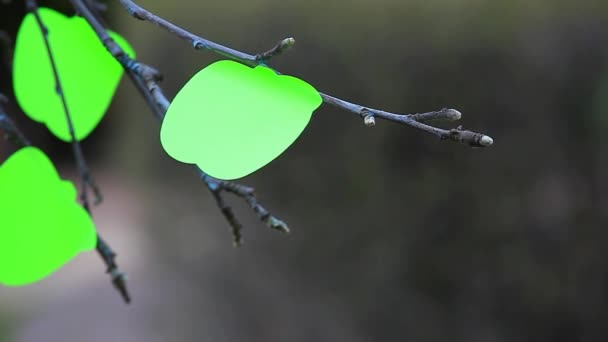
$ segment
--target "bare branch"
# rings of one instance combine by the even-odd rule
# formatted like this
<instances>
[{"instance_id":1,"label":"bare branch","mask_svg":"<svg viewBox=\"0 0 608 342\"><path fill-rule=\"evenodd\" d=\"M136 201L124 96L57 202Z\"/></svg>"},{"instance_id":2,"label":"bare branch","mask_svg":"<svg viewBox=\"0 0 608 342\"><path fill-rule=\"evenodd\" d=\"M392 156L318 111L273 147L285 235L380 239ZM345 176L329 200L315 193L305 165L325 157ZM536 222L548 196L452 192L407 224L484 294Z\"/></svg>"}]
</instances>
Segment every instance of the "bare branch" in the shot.
<instances>
[{"instance_id":1,"label":"bare branch","mask_svg":"<svg viewBox=\"0 0 608 342\"><path fill-rule=\"evenodd\" d=\"M222 191L229 192L245 200L249 206L258 216L261 221L269 228L285 233L290 233L289 229L286 223L272 215L260 204L255 195L253 188L233 182L225 181L216 179L206 174L198 168L199 175L201 179L207 186L214 196L219 207L230 224L232 228L234 242L235 246L239 246L242 242L241 232L242 226L233 213L231 208L225 204L221 194Z\"/></svg>"},{"instance_id":2,"label":"bare branch","mask_svg":"<svg viewBox=\"0 0 608 342\"><path fill-rule=\"evenodd\" d=\"M34 0L26 0L26 7L27 11L33 14L42 33L43 38L52 69L55 82L55 90L61 101L66 118L66 120L71 138L71 142L74 156L76 160L82 183L80 199L85 207L89 207L88 196L88 188L92 190L95 197L95 204L101 203L102 199L101 193L91 174L83 154L80 144L75 136L74 128L71 116L67 104L65 95L61 85L60 79L53 54L48 38L48 29L44 24L38 12L38 3Z\"/></svg>"},{"instance_id":3,"label":"bare branch","mask_svg":"<svg viewBox=\"0 0 608 342\"><path fill-rule=\"evenodd\" d=\"M115 287L120 293L126 303L130 303L131 299L126 284L126 278L125 274L119 271L118 266L115 261L116 254L97 232L97 239L96 250L106 265L108 274L110 273L112 282ZM8 116L4 108L3 104L7 102L6 97L0 93L0 129L4 131L8 141L13 142L16 146L20 148L28 146L32 146L28 139L25 136L19 129L12 119ZM84 206L84 208L90 216L91 214L90 209L87 202Z\"/></svg>"},{"instance_id":4,"label":"bare branch","mask_svg":"<svg viewBox=\"0 0 608 342\"><path fill-rule=\"evenodd\" d=\"M195 35L184 29L148 11L131 1L120 0L121 3L130 14L137 19L148 21L167 30L178 37L187 41L191 44L194 49L204 49L212 51L226 57L237 60L245 64L252 65L258 65L259 63L254 56L229 48Z\"/></svg>"},{"instance_id":5,"label":"bare branch","mask_svg":"<svg viewBox=\"0 0 608 342\"><path fill-rule=\"evenodd\" d=\"M375 109L371 109L319 92L325 103L329 103L342 109L359 115L363 117L367 126L375 126L375 120L368 118L370 115L391 121L398 122L434 135L443 140L455 141L478 147L486 147L492 145L493 139L483 134L467 131L462 131L458 129L445 130L418 122L425 117L436 117L438 112L443 112L454 119L459 112L453 109L449 109L433 112L420 114L415 118L411 115L396 114ZM250 66L256 66L264 62L264 58L259 57L265 54L251 55L219 44L196 35L152 13L130 0L119 0L122 5L133 17L150 22L189 42L196 49L206 49ZM271 51L282 49L276 47ZM466 134L462 132L471 132Z\"/></svg>"},{"instance_id":6,"label":"bare branch","mask_svg":"<svg viewBox=\"0 0 608 342\"><path fill-rule=\"evenodd\" d=\"M77 11L92 27L101 41L107 49L121 64L131 80L157 118L161 123L170 104L158 82L162 79L160 72L149 65L131 59L107 33L106 29L100 21L83 0L71 0L72 4ZM242 227L230 207L226 205L223 196L225 192L229 192L246 201L251 209L256 213L262 222L270 228L284 232L289 232L287 224L269 213L259 202L252 188L238 183L218 180L206 174L195 166L200 177L214 197L219 208L232 228L233 240L236 247L242 243L241 231Z\"/></svg>"},{"instance_id":7,"label":"bare branch","mask_svg":"<svg viewBox=\"0 0 608 342\"><path fill-rule=\"evenodd\" d=\"M445 109L441 111L418 114L408 115L397 114L375 109L368 108L339 99L325 94L321 94L325 102L341 108L351 112L356 113L365 118L371 116L380 118L396 122L410 126L434 135L443 140L449 140L464 143L474 147L486 147L492 145L493 141L489 136L479 133L468 131L464 131L459 127L455 129L446 130L425 124L418 121L412 117L417 116L418 119L423 118L436 117L440 113L444 112L448 115L455 116L452 112L458 112L452 109Z\"/></svg>"},{"instance_id":8,"label":"bare branch","mask_svg":"<svg viewBox=\"0 0 608 342\"><path fill-rule=\"evenodd\" d=\"M236 248L242 244L242 225L235 215L231 207L226 204L222 195L221 194L221 189L219 185L215 183L211 182L205 182L205 183L216 201L217 206L219 207L222 213L232 228L233 244ZM204 176L200 178L202 178L207 175L203 174Z\"/></svg>"}]
</instances>

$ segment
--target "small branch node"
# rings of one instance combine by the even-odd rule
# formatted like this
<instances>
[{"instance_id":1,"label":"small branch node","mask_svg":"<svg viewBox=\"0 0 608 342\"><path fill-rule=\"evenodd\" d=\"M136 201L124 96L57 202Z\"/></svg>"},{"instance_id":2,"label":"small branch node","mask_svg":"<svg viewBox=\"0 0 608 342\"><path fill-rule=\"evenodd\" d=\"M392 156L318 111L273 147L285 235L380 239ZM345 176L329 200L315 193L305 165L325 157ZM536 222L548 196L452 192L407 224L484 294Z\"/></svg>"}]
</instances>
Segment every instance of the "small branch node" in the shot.
<instances>
[{"instance_id":1,"label":"small branch node","mask_svg":"<svg viewBox=\"0 0 608 342\"><path fill-rule=\"evenodd\" d=\"M128 13L135 18L142 21L146 19L142 12L140 13L141 11L137 8L134 6L127 5L126 8Z\"/></svg>"},{"instance_id":2,"label":"small branch node","mask_svg":"<svg viewBox=\"0 0 608 342\"><path fill-rule=\"evenodd\" d=\"M199 40L193 40L192 43L194 49L197 50L203 49L207 46L201 41Z\"/></svg>"},{"instance_id":3,"label":"small branch node","mask_svg":"<svg viewBox=\"0 0 608 342\"><path fill-rule=\"evenodd\" d=\"M143 80L147 82L154 81L152 82L162 81L163 77L161 73L156 69L148 65L142 63L138 63L139 67L139 73Z\"/></svg>"},{"instance_id":4,"label":"small branch node","mask_svg":"<svg viewBox=\"0 0 608 342\"><path fill-rule=\"evenodd\" d=\"M371 127L375 126L375 117L372 111L367 108L364 107L360 109L359 114L363 119L364 123L367 127Z\"/></svg>"}]
</instances>

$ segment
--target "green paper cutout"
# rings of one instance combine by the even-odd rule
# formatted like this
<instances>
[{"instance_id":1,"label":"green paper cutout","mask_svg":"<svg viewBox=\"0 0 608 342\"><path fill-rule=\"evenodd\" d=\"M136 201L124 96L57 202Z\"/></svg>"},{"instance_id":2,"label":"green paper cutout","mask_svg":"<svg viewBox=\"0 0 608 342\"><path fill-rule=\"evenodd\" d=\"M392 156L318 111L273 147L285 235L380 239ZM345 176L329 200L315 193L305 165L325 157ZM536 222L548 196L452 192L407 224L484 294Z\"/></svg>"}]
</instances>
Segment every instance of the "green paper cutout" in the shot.
<instances>
[{"instance_id":1,"label":"green paper cutout","mask_svg":"<svg viewBox=\"0 0 608 342\"><path fill-rule=\"evenodd\" d=\"M48 8L39 8L39 14L49 33L48 38L57 67L60 80L74 127L76 139L81 140L88 136L101 120L111 101L124 69L105 48L99 40L91 27L81 17L67 17L60 13ZM33 14L28 13L23 20L17 34L14 56L13 71L13 85L16 98L21 108L32 120L44 123L53 134L63 141L70 142L71 138L61 100L55 90L55 81L42 33ZM116 33L108 31L109 35L123 48L130 57L134 57L134 51L126 41Z\"/></svg>"},{"instance_id":2,"label":"green paper cutout","mask_svg":"<svg viewBox=\"0 0 608 342\"><path fill-rule=\"evenodd\" d=\"M93 222L86 212L76 201L77 194L74 185L68 181L61 180L52 163L42 151L33 147L25 147L14 153L0 167L0 283L10 286L22 286L41 280L58 269L82 251L92 250L96 245L96 234Z\"/></svg>"},{"instance_id":3,"label":"green paper cutout","mask_svg":"<svg viewBox=\"0 0 608 342\"><path fill-rule=\"evenodd\" d=\"M181 162L195 164L203 171L213 177L226 180L241 178L263 167L284 152L298 137L309 122L314 110L321 105L322 99L317 90L306 82L295 77L276 74L272 69L262 66L253 68L231 61L223 60L214 63L201 70L190 79L178 93L169 107L161 127L160 138L162 146L171 157Z\"/></svg>"}]
</instances>

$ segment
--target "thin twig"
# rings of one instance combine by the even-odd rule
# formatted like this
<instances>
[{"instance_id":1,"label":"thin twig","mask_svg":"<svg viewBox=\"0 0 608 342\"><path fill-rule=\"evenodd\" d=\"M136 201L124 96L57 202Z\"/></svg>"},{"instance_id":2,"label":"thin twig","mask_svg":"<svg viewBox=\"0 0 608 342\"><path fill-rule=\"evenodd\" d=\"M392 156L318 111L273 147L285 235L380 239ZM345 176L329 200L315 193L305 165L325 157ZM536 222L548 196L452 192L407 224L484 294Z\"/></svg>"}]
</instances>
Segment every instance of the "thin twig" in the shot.
<instances>
[{"instance_id":1,"label":"thin twig","mask_svg":"<svg viewBox=\"0 0 608 342\"><path fill-rule=\"evenodd\" d=\"M213 195L219 208L231 226L233 235L233 241L235 246L239 246L243 243L241 234L242 226L230 207L226 205L221 195L223 191L232 193L235 195L244 199L252 210L256 213L261 221L269 228L285 233L289 233L290 231L286 223L272 215L260 204L255 195L254 189L250 187L233 182L225 181L216 179L206 174L202 170L198 169L199 175L201 179L207 186Z\"/></svg>"},{"instance_id":2,"label":"thin twig","mask_svg":"<svg viewBox=\"0 0 608 342\"><path fill-rule=\"evenodd\" d=\"M129 304L131 301L131 297L127 287L126 281L127 279L126 274L120 271L117 264L115 260L116 254L100 235L98 233L97 238L96 250L106 265L107 268L106 273L110 274L111 279L112 283L117 290L121 295L125 303Z\"/></svg>"},{"instance_id":3,"label":"thin twig","mask_svg":"<svg viewBox=\"0 0 608 342\"><path fill-rule=\"evenodd\" d=\"M436 112L408 115L404 115L392 113L376 109L372 109L348 102L325 94L321 94L325 102L354 113L358 113L363 117L377 117L407 125L434 135L443 140L449 140L464 143L474 147L486 147L493 144L493 139L486 135L466 130L462 130L461 126L454 129L446 130L425 124L414 119L413 116L416 115L420 118L436 116ZM445 109L442 111L456 111L451 109Z\"/></svg>"},{"instance_id":4,"label":"thin twig","mask_svg":"<svg viewBox=\"0 0 608 342\"><path fill-rule=\"evenodd\" d=\"M88 187L93 191L95 198L95 204L99 204L102 200L101 193L91 174L83 154L80 144L76 138L72 120L67 103L65 95L63 91L53 53L48 40L48 29L44 24L38 12L38 3L34 0L26 0L26 7L27 11L33 14L41 30L55 81L55 90L61 100L71 138L71 143L82 183L80 197L83 207L92 218L91 208L88 198ZM119 271L114 259L116 255L98 234L96 249L100 256L105 262L107 267L107 271L111 276L112 282L119 292L127 304L131 301L126 285L126 278L124 274Z\"/></svg>"},{"instance_id":5,"label":"thin twig","mask_svg":"<svg viewBox=\"0 0 608 342\"><path fill-rule=\"evenodd\" d=\"M464 130L460 128L447 130L424 124L408 115L392 113L376 109L372 109L337 98L320 92L323 101L344 110L360 115L365 121L366 125L371 126L375 124L375 117L404 124L434 135L443 140L449 140L464 143L476 147L486 147L493 144L493 139L486 135ZM265 64L264 54L252 55L221 45L196 35L152 13L130 0L119 0L123 7L134 17L140 20L148 21L168 31L178 37L189 42L196 50L205 49L240 62L250 66L256 66L260 64ZM276 47L266 53L268 57L281 51L281 47ZM436 112L417 114L419 118L424 116L437 117ZM294 44L293 37L289 42L284 45L290 46Z\"/></svg>"},{"instance_id":6,"label":"thin twig","mask_svg":"<svg viewBox=\"0 0 608 342\"><path fill-rule=\"evenodd\" d=\"M89 187L93 191L95 198L95 204L99 204L102 200L102 196L100 191L92 176L84 157L80 144L76 138L73 123L67 103L65 94L61 85L60 79L53 53L48 38L48 29L43 22L38 12L38 5L36 0L26 0L26 7L27 11L33 14L41 31L49 60L51 65L55 82L55 90L61 101L66 118L72 145L73 152L81 178L82 186L80 198L85 207L89 207L88 194Z\"/></svg>"},{"instance_id":7,"label":"thin twig","mask_svg":"<svg viewBox=\"0 0 608 342\"><path fill-rule=\"evenodd\" d=\"M265 52L256 55L255 57L259 62L264 63L268 62L271 58L279 55L291 48L295 43L295 39L290 37L282 40L276 45L271 49Z\"/></svg>"},{"instance_id":8,"label":"thin twig","mask_svg":"<svg viewBox=\"0 0 608 342\"><path fill-rule=\"evenodd\" d=\"M106 48L115 59L120 62L129 77L157 118L161 123L170 104L158 82L162 79L160 72L153 67L130 58L125 52L108 34L106 28L95 14L83 0L70 0L74 8L90 25ZM266 226L272 229L284 232L289 232L287 224L273 215L261 205L254 193L252 188L238 183L218 180L206 174L195 166L200 178L212 194L219 208L231 227L235 246L239 246L242 242L242 226L234 214L231 207L226 204L223 196L227 191L245 200L249 206ZM284 50L288 47L274 48L277 52L267 54L268 56L276 55L280 49ZM243 190L250 189L250 191Z\"/></svg>"},{"instance_id":9,"label":"thin twig","mask_svg":"<svg viewBox=\"0 0 608 342\"><path fill-rule=\"evenodd\" d=\"M106 265L107 267L107 271L111 276L112 282L126 303L130 303L131 299L126 284L126 277L124 273L120 272L115 261L116 254L100 235L96 232L96 250ZM0 129L4 131L7 139L15 144L19 148L28 146L32 146L30 142L20 130L13 120L9 117L4 108L3 104L7 102L6 97L0 93ZM89 215L91 215L90 208L83 206Z\"/></svg>"}]
</instances>

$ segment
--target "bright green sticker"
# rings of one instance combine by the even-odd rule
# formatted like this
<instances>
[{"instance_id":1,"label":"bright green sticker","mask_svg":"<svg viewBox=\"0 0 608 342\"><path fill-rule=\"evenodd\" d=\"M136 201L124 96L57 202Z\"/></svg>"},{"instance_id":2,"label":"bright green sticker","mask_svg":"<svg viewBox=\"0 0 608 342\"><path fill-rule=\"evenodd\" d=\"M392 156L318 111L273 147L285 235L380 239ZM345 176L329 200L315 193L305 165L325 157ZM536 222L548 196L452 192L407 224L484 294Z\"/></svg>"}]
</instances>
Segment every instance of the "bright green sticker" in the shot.
<instances>
[{"instance_id":1,"label":"bright green sticker","mask_svg":"<svg viewBox=\"0 0 608 342\"><path fill-rule=\"evenodd\" d=\"M39 13L49 32L48 38L57 67L61 83L74 126L77 140L82 140L92 132L104 115L110 103L123 71L122 67L106 50L91 27L81 17L67 17L49 8L40 8ZM16 98L23 111L34 121L44 123L55 136L67 142L71 140L61 100L55 90L55 81L41 31L32 13L26 15L17 33L13 67L13 85ZM110 36L133 58L134 52L127 42L116 33L109 32Z\"/></svg>"},{"instance_id":2,"label":"bright green sticker","mask_svg":"<svg viewBox=\"0 0 608 342\"><path fill-rule=\"evenodd\" d=\"M195 164L202 170L213 177L227 180L243 177L259 169L280 155L297 139L308 123L314 110L320 106L322 100L318 92L308 83L292 76L278 75L271 69L263 66L253 68L231 61L223 60L211 64L194 75L178 93L168 109L161 128L160 137L162 145L169 155L180 162Z\"/></svg>"},{"instance_id":3,"label":"bright green sticker","mask_svg":"<svg viewBox=\"0 0 608 342\"><path fill-rule=\"evenodd\" d=\"M87 212L76 203L77 192L72 182L61 180L52 163L42 151L33 147L25 147L13 154L0 168L0 283L10 286L18 286L30 284L46 277L76 256L79 252L94 249L96 244L96 234L93 222Z\"/></svg>"}]
</instances>

